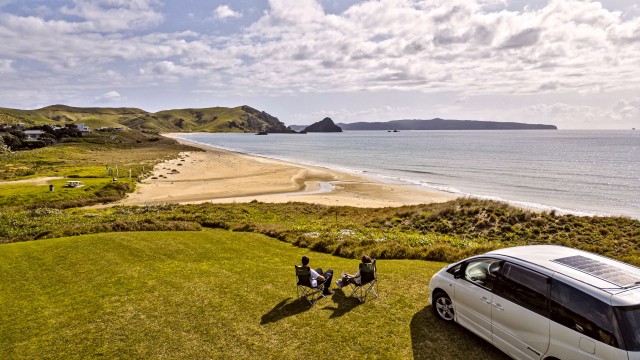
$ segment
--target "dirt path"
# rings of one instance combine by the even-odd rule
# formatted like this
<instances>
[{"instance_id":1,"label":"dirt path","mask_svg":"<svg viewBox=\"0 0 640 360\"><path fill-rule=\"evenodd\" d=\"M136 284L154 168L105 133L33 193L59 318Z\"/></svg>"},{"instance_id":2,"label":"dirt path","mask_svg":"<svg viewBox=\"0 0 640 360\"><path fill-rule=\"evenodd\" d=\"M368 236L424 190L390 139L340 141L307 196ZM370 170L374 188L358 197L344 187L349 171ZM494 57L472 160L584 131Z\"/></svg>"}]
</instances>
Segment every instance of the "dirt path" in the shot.
<instances>
[{"instance_id":1,"label":"dirt path","mask_svg":"<svg viewBox=\"0 0 640 360\"><path fill-rule=\"evenodd\" d=\"M25 183L29 183L37 185L45 185L50 181L64 179L64 177L39 177L41 178L26 179L22 180L6 181L0 181L0 185L9 185Z\"/></svg>"}]
</instances>

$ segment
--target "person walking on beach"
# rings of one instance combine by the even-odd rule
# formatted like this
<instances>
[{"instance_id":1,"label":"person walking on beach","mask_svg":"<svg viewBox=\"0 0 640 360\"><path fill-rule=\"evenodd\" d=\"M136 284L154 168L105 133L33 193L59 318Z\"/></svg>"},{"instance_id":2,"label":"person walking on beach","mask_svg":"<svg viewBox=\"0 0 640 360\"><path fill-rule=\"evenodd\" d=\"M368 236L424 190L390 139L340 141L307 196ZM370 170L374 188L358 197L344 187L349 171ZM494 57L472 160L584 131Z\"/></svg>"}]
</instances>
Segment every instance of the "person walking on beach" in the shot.
<instances>
[{"instance_id":1,"label":"person walking on beach","mask_svg":"<svg viewBox=\"0 0 640 360\"><path fill-rule=\"evenodd\" d=\"M347 273L341 274L342 278L336 281L337 285L340 289L343 289L341 288L350 284L359 285L361 284L361 277L360 272L356 272L356 274L355 275L345 274ZM361 260L362 264L370 264L372 261L371 257L365 254L366 255L363 255Z\"/></svg>"},{"instance_id":2,"label":"person walking on beach","mask_svg":"<svg viewBox=\"0 0 640 360\"><path fill-rule=\"evenodd\" d=\"M322 268L318 268L314 270L310 268L311 285L314 287L320 284L324 283L324 287L323 294L326 295L330 295L334 293L330 288L331 282L333 275L333 270L329 269L323 273ZM301 261L303 266L309 267L310 260L308 256L304 255Z\"/></svg>"}]
</instances>

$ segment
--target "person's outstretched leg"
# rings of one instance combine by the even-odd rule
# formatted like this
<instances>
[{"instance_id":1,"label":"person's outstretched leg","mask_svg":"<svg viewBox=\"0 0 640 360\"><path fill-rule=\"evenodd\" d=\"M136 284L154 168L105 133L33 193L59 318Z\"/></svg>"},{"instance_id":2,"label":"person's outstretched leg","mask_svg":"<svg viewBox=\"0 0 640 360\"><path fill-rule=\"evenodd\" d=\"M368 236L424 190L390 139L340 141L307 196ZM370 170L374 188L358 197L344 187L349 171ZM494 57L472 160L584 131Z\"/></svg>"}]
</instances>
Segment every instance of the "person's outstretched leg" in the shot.
<instances>
[{"instance_id":1,"label":"person's outstretched leg","mask_svg":"<svg viewBox=\"0 0 640 360\"><path fill-rule=\"evenodd\" d=\"M330 295L334 292L330 290L333 274L333 270L330 269L326 271L323 276L325 277L324 288L324 294L326 295Z\"/></svg>"}]
</instances>

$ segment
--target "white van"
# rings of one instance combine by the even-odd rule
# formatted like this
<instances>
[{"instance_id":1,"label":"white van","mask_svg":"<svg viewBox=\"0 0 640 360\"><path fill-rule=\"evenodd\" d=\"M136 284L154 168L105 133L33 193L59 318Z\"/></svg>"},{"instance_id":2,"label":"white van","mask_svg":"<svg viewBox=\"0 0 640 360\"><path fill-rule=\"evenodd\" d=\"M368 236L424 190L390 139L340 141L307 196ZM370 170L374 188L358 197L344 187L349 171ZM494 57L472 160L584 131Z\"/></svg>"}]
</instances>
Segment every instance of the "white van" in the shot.
<instances>
[{"instance_id":1,"label":"white van","mask_svg":"<svg viewBox=\"0 0 640 360\"><path fill-rule=\"evenodd\" d=\"M555 245L534 245L507 248L472 257L445 267L433 276L429 285L431 293L429 300L437 316L444 321L455 321L493 344L514 359L545 359L576 360L581 359L640 360L640 268L592 253Z\"/></svg>"}]
</instances>

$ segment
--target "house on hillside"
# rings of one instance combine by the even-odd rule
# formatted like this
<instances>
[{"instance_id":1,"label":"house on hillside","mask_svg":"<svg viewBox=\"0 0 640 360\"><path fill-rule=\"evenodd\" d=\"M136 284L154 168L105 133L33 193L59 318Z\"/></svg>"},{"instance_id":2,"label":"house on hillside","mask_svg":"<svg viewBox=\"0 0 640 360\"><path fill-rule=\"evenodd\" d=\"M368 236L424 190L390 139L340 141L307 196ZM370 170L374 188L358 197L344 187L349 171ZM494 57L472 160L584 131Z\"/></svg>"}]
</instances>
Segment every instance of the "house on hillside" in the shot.
<instances>
[{"instance_id":1,"label":"house on hillside","mask_svg":"<svg viewBox=\"0 0 640 360\"><path fill-rule=\"evenodd\" d=\"M77 129L84 133L86 132L90 132L89 127L82 123L77 123L79 124L76 124Z\"/></svg>"},{"instance_id":2,"label":"house on hillside","mask_svg":"<svg viewBox=\"0 0 640 360\"><path fill-rule=\"evenodd\" d=\"M24 133L26 136L26 140L39 140L41 137L45 132L46 131L40 130L25 130Z\"/></svg>"}]
</instances>

